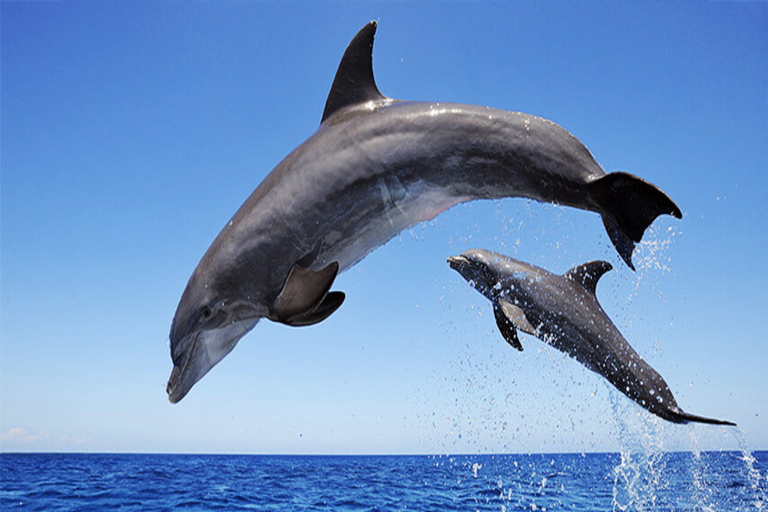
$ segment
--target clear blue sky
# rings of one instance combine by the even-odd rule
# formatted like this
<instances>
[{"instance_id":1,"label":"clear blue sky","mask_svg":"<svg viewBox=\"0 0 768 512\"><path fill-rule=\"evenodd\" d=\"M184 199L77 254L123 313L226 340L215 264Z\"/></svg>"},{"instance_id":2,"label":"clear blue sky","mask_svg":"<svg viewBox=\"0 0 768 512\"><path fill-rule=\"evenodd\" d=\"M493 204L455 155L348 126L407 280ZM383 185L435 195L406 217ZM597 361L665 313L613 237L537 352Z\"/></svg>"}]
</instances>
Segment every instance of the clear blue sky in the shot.
<instances>
[{"instance_id":1,"label":"clear blue sky","mask_svg":"<svg viewBox=\"0 0 768 512\"><path fill-rule=\"evenodd\" d=\"M395 453L601 451L650 442L664 449L768 448L768 339L764 329L768 298L768 206L768 4L757 2L569 2L520 3L415 3L123 2L1 3L2 317L0 355L0 448L4 451L97 451L312 453ZM214 236L274 165L316 129L340 57L355 32L371 18L380 21L374 49L374 70L382 93L401 99L454 101L522 111L554 120L583 140L606 171L630 171L662 187L684 211L684 220L658 219L636 253L634 275L620 262L595 214L519 200L464 204L396 238L339 278L335 287L348 293L345 305L322 325L295 329L263 321L178 405L170 405L164 390L171 367L168 328L185 283ZM737 421L743 432L705 426L676 426L655 421L582 366L531 337L523 336L524 353L511 350L497 333L489 304L444 263L447 257L473 247L489 248L560 272L591 259L606 259L615 265L598 286L598 298L636 350L662 374L686 412Z\"/></svg>"}]
</instances>

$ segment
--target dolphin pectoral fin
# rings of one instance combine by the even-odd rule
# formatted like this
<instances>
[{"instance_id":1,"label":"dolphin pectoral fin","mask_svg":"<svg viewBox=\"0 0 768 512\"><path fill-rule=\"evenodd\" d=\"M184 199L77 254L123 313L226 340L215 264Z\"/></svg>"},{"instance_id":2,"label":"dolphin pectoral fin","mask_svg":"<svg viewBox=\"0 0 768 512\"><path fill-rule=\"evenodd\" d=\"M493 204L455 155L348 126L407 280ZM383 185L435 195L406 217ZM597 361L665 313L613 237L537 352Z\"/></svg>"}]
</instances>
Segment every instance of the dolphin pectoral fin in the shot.
<instances>
[{"instance_id":1,"label":"dolphin pectoral fin","mask_svg":"<svg viewBox=\"0 0 768 512\"><path fill-rule=\"evenodd\" d=\"M519 340L516 329L513 323L506 317L501 309L499 305L494 305L494 314L497 325L503 337L511 346L520 351L524 350Z\"/></svg>"},{"instance_id":2,"label":"dolphin pectoral fin","mask_svg":"<svg viewBox=\"0 0 768 512\"><path fill-rule=\"evenodd\" d=\"M303 314L292 317L283 323L294 327L314 325L326 319L341 306L345 298L344 292L335 291L328 293L317 307Z\"/></svg>"},{"instance_id":3,"label":"dolphin pectoral fin","mask_svg":"<svg viewBox=\"0 0 768 512\"><path fill-rule=\"evenodd\" d=\"M498 302L501 310L507 319L519 329L527 334L536 336L536 330L528 320L524 313L523 309L503 299Z\"/></svg>"},{"instance_id":4,"label":"dolphin pectoral fin","mask_svg":"<svg viewBox=\"0 0 768 512\"><path fill-rule=\"evenodd\" d=\"M612 269L612 265L607 262L598 260L585 263L571 269L564 274L565 277L581 285L594 295L596 292L596 286L599 280L604 274Z\"/></svg>"},{"instance_id":5,"label":"dolphin pectoral fin","mask_svg":"<svg viewBox=\"0 0 768 512\"><path fill-rule=\"evenodd\" d=\"M682 213L676 204L659 188L631 174L620 172L615 172L602 176L588 184L588 188L593 200L599 205L604 224L610 238L617 250L628 266L634 270L631 258L636 243L640 242L646 229L659 215L668 214L682 219Z\"/></svg>"},{"instance_id":6,"label":"dolphin pectoral fin","mask_svg":"<svg viewBox=\"0 0 768 512\"><path fill-rule=\"evenodd\" d=\"M333 262L319 271L308 270L298 265L294 265L289 274L280 293L271 308L270 319L290 325L309 325L320 321L330 315L343 301L343 293L340 301L337 294L328 294L329 290L338 272L339 266L338 262ZM328 313L318 319L314 313L321 308ZM334 303L336 307L331 307Z\"/></svg>"}]
</instances>

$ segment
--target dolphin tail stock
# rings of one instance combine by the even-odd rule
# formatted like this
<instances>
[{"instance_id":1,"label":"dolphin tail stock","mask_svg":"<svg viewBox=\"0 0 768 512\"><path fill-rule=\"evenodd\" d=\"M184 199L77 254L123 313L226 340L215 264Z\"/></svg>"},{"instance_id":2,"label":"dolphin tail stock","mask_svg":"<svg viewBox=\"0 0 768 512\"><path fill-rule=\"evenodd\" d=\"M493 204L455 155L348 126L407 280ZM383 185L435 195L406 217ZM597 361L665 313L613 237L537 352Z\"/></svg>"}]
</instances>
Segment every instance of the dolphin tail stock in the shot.
<instances>
[{"instance_id":1,"label":"dolphin tail stock","mask_svg":"<svg viewBox=\"0 0 768 512\"><path fill-rule=\"evenodd\" d=\"M666 419L675 423L687 423L692 422L716 425L721 425L736 426L734 422L703 417L687 413L677 408L678 409L668 411L669 415Z\"/></svg>"},{"instance_id":2,"label":"dolphin tail stock","mask_svg":"<svg viewBox=\"0 0 768 512\"><path fill-rule=\"evenodd\" d=\"M631 269L635 269L631 258L635 245L640 242L646 229L659 215L668 214L682 219L682 213L676 204L658 187L632 174L621 172L615 172L603 176L589 183L588 187L592 196L599 206L605 227L612 242L622 258Z\"/></svg>"}]
</instances>

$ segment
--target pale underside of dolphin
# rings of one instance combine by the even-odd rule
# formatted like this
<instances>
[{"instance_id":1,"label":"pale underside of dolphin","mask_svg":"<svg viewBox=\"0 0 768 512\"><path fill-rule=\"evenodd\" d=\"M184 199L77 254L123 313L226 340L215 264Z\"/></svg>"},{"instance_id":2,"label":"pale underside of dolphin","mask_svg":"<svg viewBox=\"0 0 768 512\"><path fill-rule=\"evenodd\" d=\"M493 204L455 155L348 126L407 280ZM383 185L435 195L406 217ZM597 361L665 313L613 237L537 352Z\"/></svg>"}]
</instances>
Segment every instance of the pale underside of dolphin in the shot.
<instances>
[{"instance_id":1,"label":"pale underside of dolphin","mask_svg":"<svg viewBox=\"0 0 768 512\"><path fill-rule=\"evenodd\" d=\"M375 21L362 28L349 45L338 68L318 130L274 168L221 231L192 274L174 316L170 334L171 354L174 366L167 389L171 402L178 402L201 377L231 351L239 339L263 317L290 325L310 325L324 320L343 303L344 293L329 291L334 278L401 231L431 218L459 203L471 200L522 197L598 212L619 253L630 267L632 250L650 224L660 213L681 217L680 210L660 189L627 173L605 174L584 145L562 128L548 120L525 114L462 104L397 101L381 95L375 83L371 64Z\"/></svg>"},{"instance_id":2,"label":"pale underside of dolphin","mask_svg":"<svg viewBox=\"0 0 768 512\"><path fill-rule=\"evenodd\" d=\"M562 275L556 275L538 267L484 249L474 249L448 259L449 265L456 270L474 287L492 302L497 326L507 342L518 350L524 350L517 334L517 329L539 338L575 359L591 370L601 375L626 396L657 416L675 423L697 422L714 424L735 425L731 422L701 417L681 411L667 384L658 372L645 362L629 344L601 307L595 295L597 283L602 275L611 269L611 265L603 261L594 261L576 267Z\"/></svg>"}]
</instances>

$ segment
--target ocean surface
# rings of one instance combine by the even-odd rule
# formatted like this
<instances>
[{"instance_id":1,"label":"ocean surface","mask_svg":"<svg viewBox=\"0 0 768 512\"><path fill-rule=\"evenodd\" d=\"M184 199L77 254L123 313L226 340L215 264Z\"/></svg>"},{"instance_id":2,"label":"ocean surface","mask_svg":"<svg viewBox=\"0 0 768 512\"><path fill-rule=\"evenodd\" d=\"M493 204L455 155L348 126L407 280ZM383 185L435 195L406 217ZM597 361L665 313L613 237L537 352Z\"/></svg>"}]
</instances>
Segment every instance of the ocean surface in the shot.
<instances>
[{"instance_id":1,"label":"ocean surface","mask_svg":"<svg viewBox=\"0 0 768 512\"><path fill-rule=\"evenodd\" d=\"M0 510L63 511L246 510L269 511L455 511L608 511L612 510L709 511L766 510L768 452L706 452L702 453L661 453L653 455L611 454L565 454L430 456L304 456L85 454L0 454Z\"/></svg>"}]
</instances>

